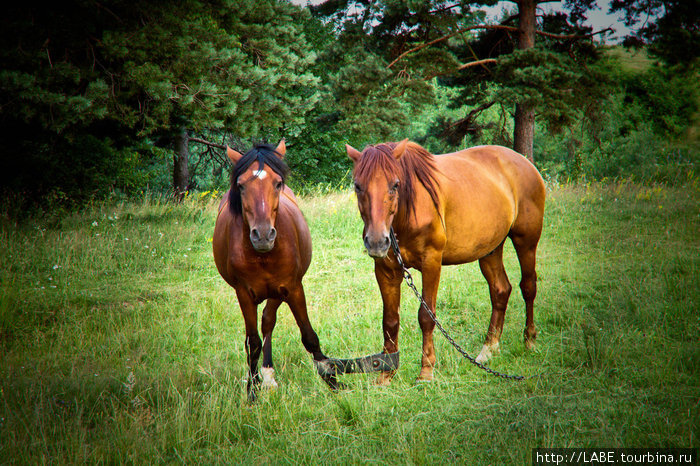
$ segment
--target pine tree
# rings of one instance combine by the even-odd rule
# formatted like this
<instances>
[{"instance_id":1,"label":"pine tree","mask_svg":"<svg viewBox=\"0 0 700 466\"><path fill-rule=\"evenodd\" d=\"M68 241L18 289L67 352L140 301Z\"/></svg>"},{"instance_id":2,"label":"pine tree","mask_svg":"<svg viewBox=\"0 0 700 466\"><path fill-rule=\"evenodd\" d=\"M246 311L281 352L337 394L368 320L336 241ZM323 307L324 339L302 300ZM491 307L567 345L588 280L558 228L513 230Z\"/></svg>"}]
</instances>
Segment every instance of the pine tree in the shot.
<instances>
[{"instance_id":1,"label":"pine tree","mask_svg":"<svg viewBox=\"0 0 700 466\"><path fill-rule=\"evenodd\" d=\"M163 134L177 147L174 158L174 188L179 194L188 188L188 132L225 131L244 137L260 136L263 131L281 131L285 126L299 124L317 99L316 88L317 78L306 71L316 57L306 44L296 20L304 14L303 10L283 2L248 0L212 2L189 1L164 5L143 3L138 14L131 13L134 22L131 26L107 36L104 42L105 54L124 71L122 92L115 96L113 110L118 113L123 109L123 117L141 129L140 135Z\"/></svg>"},{"instance_id":2,"label":"pine tree","mask_svg":"<svg viewBox=\"0 0 700 466\"><path fill-rule=\"evenodd\" d=\"M372 64L383 72L373 71L377 89L394 88L404 92L412 92L416 102L424 103L431 98L433 78L439 78L440 82L461 87L461 100L454 105L474 104L475 108L461 121L444 121L443 133L453 141L462 139L481 111L499 102L515 109L514 148L532 159L535 109L541 114L554 116L553 124L562 124L566 114L552 110L558 108L569 110L584 99L571 96L580 85L595 82L580 65L580 60L591 55L590 38L592 33L579 25L591 3L587 0L568 1L571 15L547 18L538 24L536 17L537 0L514 0L519 12L499 24L485 24L477 5L496 2L386 0L377 2L328 1L314 9L315 13L334 22L341 35L357 30L363 35L364 45L385 67ZM535 47L535 36L543 37L542 46ZM369 114L369 120L382 119L383 115ZM488 82L498 85L495 92ZM588 39L588 44L581 45L582 39Z\"/></svg>"},{"instance_id":3,"label":"pine tree","mask_svg":"<svg viewBox=\"0 0 700 466\"><path fill-rule=\"evenodd\" d=\"M3 161L12 170L23 174L25 190L38 192L56 185L78 191L70 182L71 167L88 142L101 149L91 156L84 154L82 174L94 167L109 181L110 174L101 160L111 160L120 167L140 153L160 154L154 144L175 152L173 174L176 193L188 189L187 164L188 141L191 133L224 132L242 137L276 136L290 126L303 124L304 116L318 100L318 79L308 71L317 56L306 42L300 24L308 18L308 11L281 0L201 0L138 2L115 0L96 3L83 0L56 3L50 10L31 0L9 6L0 31L0 120L5 130L14 132L13 162ZM48 176L32 188L31 165L49 162L66 173L64 180ZM29 163L15 163L22 157L31 159ZM43 145L31 151L36 140Z\"/></svg>"},{"instance_id":4,"label":"pine tree","mask_svg":"<svg viewBox=\"0 0 700 466\"><path fill-rule=\"evenodd\" d=\"M625 22L627 26L639 28L625 39L628 45L641 45L648 44L650 52L670 65L680 65L684 67L696 67L700 56L700 0L612 0L610 7L611 12L623 12L625 16Z\"/></svg>"}]
</instances>

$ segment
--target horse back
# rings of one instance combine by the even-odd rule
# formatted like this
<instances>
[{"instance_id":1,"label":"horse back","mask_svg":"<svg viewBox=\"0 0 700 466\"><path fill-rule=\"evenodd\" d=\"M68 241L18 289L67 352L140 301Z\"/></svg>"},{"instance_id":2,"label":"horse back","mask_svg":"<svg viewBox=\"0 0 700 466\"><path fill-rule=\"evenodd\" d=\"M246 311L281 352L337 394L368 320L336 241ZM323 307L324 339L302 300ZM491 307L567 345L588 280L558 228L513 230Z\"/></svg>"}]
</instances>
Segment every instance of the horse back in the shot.
<instances>
[{"instance_id":1,"label":"horse back","mask_svg":"<svg viewBox=\"0 0 700 466\"><path fill-rule=\"evenodd\" d=\"M486 145L472 147L458 152L437 156L438 165L442 172L447 174L447 178L452 180L461 186L466 186L468 190L480 189L509 191L512 195L512 199L515 204L523 199L530 200L543 207L545 190L543 179L538 171L529 160L517 152L506 147L494 145Z\"/></svg>"}]
</instances>

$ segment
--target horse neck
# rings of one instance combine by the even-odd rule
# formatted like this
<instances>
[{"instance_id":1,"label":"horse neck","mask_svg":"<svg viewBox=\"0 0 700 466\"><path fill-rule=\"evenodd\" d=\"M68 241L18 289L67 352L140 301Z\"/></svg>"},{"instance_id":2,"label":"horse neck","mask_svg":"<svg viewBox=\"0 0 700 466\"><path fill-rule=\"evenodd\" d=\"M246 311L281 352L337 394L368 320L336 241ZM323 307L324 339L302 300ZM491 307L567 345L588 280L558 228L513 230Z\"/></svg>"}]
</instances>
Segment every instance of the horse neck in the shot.
<instances>
[{"instance_id":1,"label":"horse neck","mask_svg":"<svg viewBox=\"0 0 700 466\"><path fill-rule=\"evenodd\" d=\"M428 191L422 183L416 178L414 181L414 190L412 198L407 205L400 202L393 220L392 226L397 233L401 232L408 233L413 232L424 227L426 223L431 223L437 219L444 225L442 217L442 213L435 205Z\"/></svg>"}]
</instances>

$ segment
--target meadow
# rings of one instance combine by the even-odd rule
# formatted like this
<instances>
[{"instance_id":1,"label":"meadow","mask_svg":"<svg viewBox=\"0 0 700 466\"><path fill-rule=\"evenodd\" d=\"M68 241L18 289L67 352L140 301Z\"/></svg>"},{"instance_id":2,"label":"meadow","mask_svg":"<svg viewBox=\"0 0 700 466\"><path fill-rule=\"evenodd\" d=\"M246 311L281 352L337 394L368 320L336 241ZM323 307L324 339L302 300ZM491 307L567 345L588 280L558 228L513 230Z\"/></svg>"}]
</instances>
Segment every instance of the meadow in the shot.
<instances>
[{"instance_id":1,"label":"meadow","mask_svg":"<svg viewBox=\"0 0 700 466\"><path fill-rule=\"evenodd\" d=\"M342 376L347 389L332 393L317 375L287 306L281 307L272 343L279 390L262 393L255 405L247 403L243 321L232 290L219 276L212 260L211 241L219 193L196 193L177 206L149 193L136 200L99 202L76 213L36 217L18 224L3 217L0 226L0 464L70 463L340 464L528 464L534 447L697 447L700 422L700 241L700 189L696 179L677 187L616 182L548 186L545 226L538 254L537 350L526 353L522 340L525 308L517 287L520 273L512 245L505 246L506 268L513 286L499 355L489 365L500 371L527 376L521 383L494 378L462 359L437 332L435 338L438 361L435 382L417 384L421 345L416 300L404 285L401 312L401 367L390 387L377 387L371 374ZM304 195L299 202L313 233L314 257L304 281L311 319L327 356L356 357L381 351L381 302L370 258L362 251L361 222L351 191ZM436 314L471 355L478 355L490 316L488 289L476 263L444 268Z\"/></svg>"}]
</instances>

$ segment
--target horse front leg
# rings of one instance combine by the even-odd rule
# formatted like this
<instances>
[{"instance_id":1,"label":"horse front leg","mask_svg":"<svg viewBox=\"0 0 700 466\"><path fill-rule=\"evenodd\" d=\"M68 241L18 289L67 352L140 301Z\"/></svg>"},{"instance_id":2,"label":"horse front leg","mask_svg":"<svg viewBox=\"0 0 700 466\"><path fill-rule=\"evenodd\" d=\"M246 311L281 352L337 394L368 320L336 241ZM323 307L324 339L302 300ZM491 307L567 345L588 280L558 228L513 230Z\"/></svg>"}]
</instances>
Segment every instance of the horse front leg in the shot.
<instances>
[{"instance_id":1,"label":"horse front leg","mask_svg":"<svg viewBox=\"0 0 700 466\"><path fill-rule=\"evenodd\" d=\"M300 330L302 343L307 351L312 354L314 361L319 361L328 359L321 350L319 339L310 322L307 309L305 295L303 287L301 283L289 292L286 300ZM343 387L338 382L336 376L333 375L322 378L334 390Z\"/></svg>"},{"instance_id":2,"label":"horse front leg","mask_svg":"<svg viewBox=\"0 0 700 466\"><path fill-rule=\"evenodd\" d=\"M384 344L383 353L394 353L398 351L398 337L400 325L400 319L399 310L401 293L402 271L396 267L397 264L392 267L385 259L375 259L375 276L380 289L383 305L383 320L382 324L383 328ZM396 371L382 371L376 381L378 385L389 385Z\"/></svg>"},{"instance_id":3,"label":"horse front leg","mask_svg":"<svg viewBox=\"0 0 700 466\"><path fill-rule=\"evenodd\" d=\"M253 402L256 398L255 390L260 382L259 375L257 367L262 347L262 342L257 330L257 306L248 292L236 290L240 307L243 315L246 335L245 340L245 346L249 371L249 375L247 385L247 392L249 401Z\"/></svg>"},{"instance_id":4,"label":"horse front leg","mask_svg":"<svg viewBox=\"0 0 700 466\"><path fill-rule=\"evenodd\" d=\"M421 364L421 369L417 381L433 381L433 370L437 360L434 347L433 336L435 326L435 322L421 302L418 313L418 320L422 332L423 340ZM423 285L422 294L423 301L428 305L432 313L436 316L436 303L442 265L441 255L437 254L433 254L425 258L421 267Z\"/></svg>"},{"instance_id":5,"label":"horse front leg","mask_svg":"<svg viewBox=\"0 0 700 466\"><path fill-rule=\"evenodd\" d=\"M262 388L271 389L279 387L274 376L274 372L272 357L271 337L275 326L277 317L277 311L282 302L280 299L268 299L263 311L261 328L263 337L262 353L263 357L262 367L260 370L262 377Z\"/></svg>"}]
</instances>

